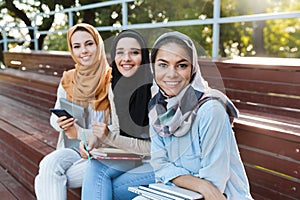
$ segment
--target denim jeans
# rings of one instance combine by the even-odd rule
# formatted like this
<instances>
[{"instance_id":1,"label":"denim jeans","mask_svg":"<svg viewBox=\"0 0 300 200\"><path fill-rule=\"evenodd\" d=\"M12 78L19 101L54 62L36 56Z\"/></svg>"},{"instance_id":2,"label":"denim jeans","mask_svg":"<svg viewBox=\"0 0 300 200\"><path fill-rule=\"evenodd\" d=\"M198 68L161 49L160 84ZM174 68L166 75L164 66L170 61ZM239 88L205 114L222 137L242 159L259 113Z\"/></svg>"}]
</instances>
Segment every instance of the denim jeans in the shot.
<instances>
[{"instance_id":1,"label":"denim jeans","mask_svg":"<svg viewBox=\"0 0 300 200\"><path fill-rule=\"evenodd\" d=\"M121 200L132 199L137 195L127 190L129 186L136 186L153 183L155 182L154 175L152 168L149 163L145 163L141 164L136 168L136 161L122 161L118 160L104 161L93 160L88 163L86 171L84 178L82 189L82 200Z\"/></svg>"}]
</instances>

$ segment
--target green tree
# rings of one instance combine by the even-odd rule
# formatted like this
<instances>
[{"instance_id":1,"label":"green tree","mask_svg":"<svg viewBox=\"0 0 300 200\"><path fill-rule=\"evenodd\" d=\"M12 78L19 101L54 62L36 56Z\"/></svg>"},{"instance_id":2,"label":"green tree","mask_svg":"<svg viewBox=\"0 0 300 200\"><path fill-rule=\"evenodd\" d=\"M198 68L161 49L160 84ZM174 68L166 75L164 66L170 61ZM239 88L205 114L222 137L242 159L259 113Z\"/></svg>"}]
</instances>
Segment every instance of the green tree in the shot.
<instances>
[{"instance_id":1,"label":"green tree","mask_svg":"<svg viewBox=\"0 0 300 200\"><path fill-rule=\"evenodd\" d=\"M275 57L289 57L300 58L300 17L298 18L290 19L286 19L270 20L266 21L266 28L264 29L264 33L265 37L264 38L267 54L267 55ZM284 1L274 1L273 7L268 8L268 12L277 12L296 11L300 11L300 1L290 0Z\"/></svg>"},{"instance_id":2,"label":"green tree","mask_svg":"<svg viewBox=\"0 0 300 200\"><path fill-rule=\"evenodd\" d=\"M14 19L12 23L17 25L20 24L24 24L27 26L34 26L33 21L34 13L42 13L56 9L56 5L62 5L60 6L70 7L74 5L74 1L68 0L61 1L57 0L48 1L46 0L35 1L35 2L23 0L17 1L9 0L2 1L2 3L0 9L6 8L7 10L7 14L8 14L14 18L12 19ZM39 30L43 31L44 30L49 30L51 27L54 20L54 16L53 15L50 15L42 17L41 21L39 25ZM46 35L41 35L38 40L38 46L41 48ZM34 34L33 30L29 30L29 35L31 39L34 38ZM29 48L33 48L33 43L31 43Z\"/></svg>"},{"instance_id":3,"label":"green tree","mask_svg":"<svg viewBox=\"0 0 300 200\"><path fill-rule=\"evenodd\" d=\"M281 20L274 20L240 23L222 24L220 30L220 54L222 57L231 56L266 56L289 57L299 57L300 51L299 36L299 32L300 23L299 19L285 19ZM128 4L128 24L167 22L178 20L201 19L213 18L213 0L138 0ZM38 1L30 0L2 0L0 4L1 13L0 18L13 17L4 25L20 25L29 26L33 25L33 18L36 13L44 13L55 10L105 1L106 0L78 0L74 1L68 0L61 1L55 0L51 1L45 0ZM263 1L253 0L221 0L221 16L226 17L268 12L268 13L286 11L293 11L300 10L300 2L296 0L267 0ZM73 13L74 23L81 22L85 22L97 26L108 26L122 24L122 9L121 5L102 7ZM212 25L198 25L192 26L170 27L169 29L180 31L188 35L202 46L206 50L206 54L210 54L212 46ZM39 36L39 49L66 50L65 34L49 34ZM68 28L68 16L64 16L65 20L60 20L60 23L56 23L54 16L46 15L38 18L37 23L39 30L64 30ZM151 34L158 30L145 29L140 31L144 32L147 36L149 41L153 42L159 33ZM114 31L107 31L100 33L104 40L115 34L118 30ZM33 31L28 31L29 38L33 38ZM9 36L16 37L14 34Z\"/></svg>"}]
</instances>

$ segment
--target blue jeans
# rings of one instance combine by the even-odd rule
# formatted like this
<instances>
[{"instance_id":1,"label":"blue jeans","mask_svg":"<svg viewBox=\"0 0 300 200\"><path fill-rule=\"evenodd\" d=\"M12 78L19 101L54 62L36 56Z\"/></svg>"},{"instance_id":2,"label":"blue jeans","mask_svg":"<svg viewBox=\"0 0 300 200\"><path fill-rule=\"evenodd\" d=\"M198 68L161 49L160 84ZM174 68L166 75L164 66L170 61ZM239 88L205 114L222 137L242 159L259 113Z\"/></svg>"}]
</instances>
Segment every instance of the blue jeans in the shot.
<instances>
[{"instance_id":1,"label":"blue jeans","mask_svg":"<svg viewBox=\"0 0 300 200\"><path fill-rule=\"evenodd\" d=\"M127 190L129 186L133 186L146 185L155 182L154 175L152 168L149 163L144 163L137 167L135 167L136 163L133 161L123 161L117 160L103 161L93 160L87 164L87 167L83 182L82 191L82 200L116 200L120 199L124 200L133 198L137 195Z\"/></svg>"}]
</instances>

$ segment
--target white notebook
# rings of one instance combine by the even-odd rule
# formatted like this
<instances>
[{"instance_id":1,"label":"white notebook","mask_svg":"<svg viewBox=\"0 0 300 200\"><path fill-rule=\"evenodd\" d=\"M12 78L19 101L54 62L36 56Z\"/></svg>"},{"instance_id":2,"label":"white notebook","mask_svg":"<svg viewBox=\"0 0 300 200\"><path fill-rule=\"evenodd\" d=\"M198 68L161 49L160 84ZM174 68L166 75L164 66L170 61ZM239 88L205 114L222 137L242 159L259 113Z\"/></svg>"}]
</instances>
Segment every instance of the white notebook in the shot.
<instances>
[{"instance_id":1,"label":"white notebook","mask_svg":"<svg viewBox=\"0 0 300 200\"><path fill-rule=\"evenodd\" d=\"M156 183L154 184L150 184L149 186L129 187L128 190L135 193L148 198L152 200L198 200L203 199L203 195L200 194L196 192L182 188L175 186L168 185Z\"/></svg>"}]
</instances>

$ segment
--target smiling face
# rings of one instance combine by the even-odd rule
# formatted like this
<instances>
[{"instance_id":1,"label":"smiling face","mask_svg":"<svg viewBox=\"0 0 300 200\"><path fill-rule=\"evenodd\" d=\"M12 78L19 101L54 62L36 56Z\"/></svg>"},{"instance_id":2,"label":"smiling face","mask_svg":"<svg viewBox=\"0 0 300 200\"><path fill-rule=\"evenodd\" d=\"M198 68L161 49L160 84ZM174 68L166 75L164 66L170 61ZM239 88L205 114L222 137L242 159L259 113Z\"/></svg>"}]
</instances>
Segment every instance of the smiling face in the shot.
<instances>
[{"instance_id":1,"label":"smiling face","mask_svg":"<svg viewBox=\"0 0 300 200\"><path fill-rule=\"evenodd\" d=\"M74 32L71 38L71 46L73 54L77 62L78 62L83 66L87 66L93 64L96 59L96 56L97 46L94 39L90 33L86 31L82 31L80 30L75 32Z\"/></svg>"},{"instance_id":2,"label":"smiling face","mask_svg":"<svg viewBox=\"0 0 300 200\"><path fill-rule=\"evenodd\" d=\"M129 77L133 75L137 70L139 68L142 61L142 53L141 46L136 39L128 37L124 37L119 40L116 47L115 61L117 68L121 74L125 77Z\"/></svg>"},{"instance_id":3,"label":"smiling face","mask_svg":"<svg viewBox=\"0 0 300 200\"><path fill-rule=\"evenodd\" d=\"M191 77L192 64L191 63L191 58L186 50L181 46L175 43L168 43L161 46L157 52L154 66L155 76L156 82L161 89L170 97L178 95L182 89L183 89L189 84Z\"/></svg>"}]
</instances>

